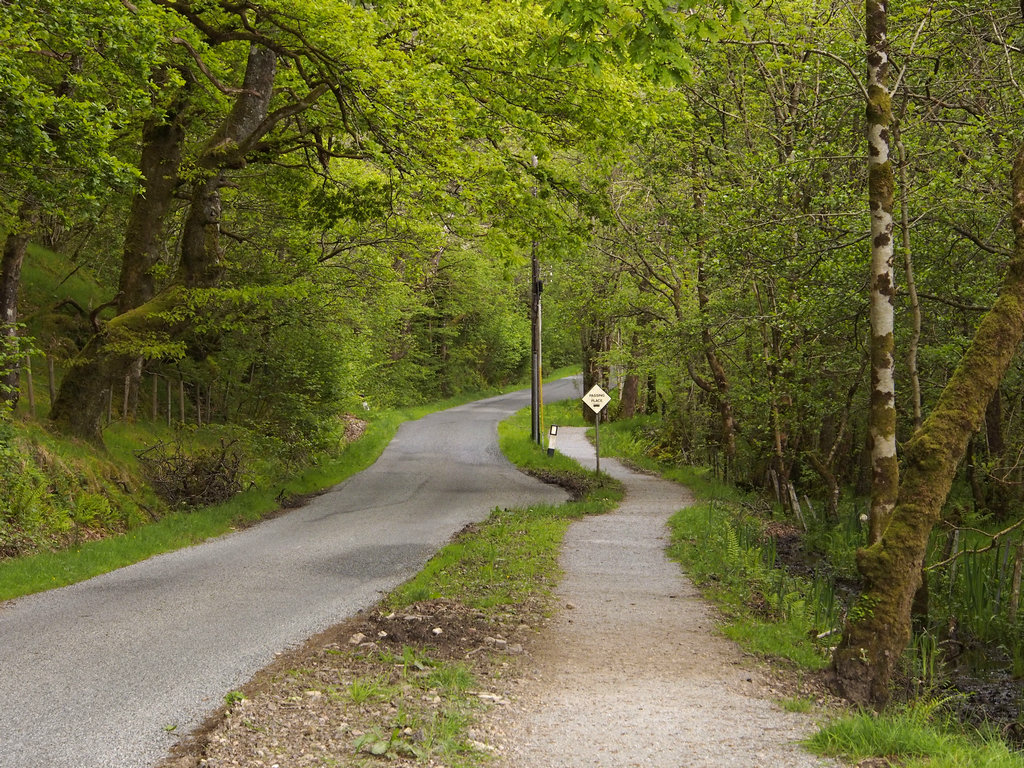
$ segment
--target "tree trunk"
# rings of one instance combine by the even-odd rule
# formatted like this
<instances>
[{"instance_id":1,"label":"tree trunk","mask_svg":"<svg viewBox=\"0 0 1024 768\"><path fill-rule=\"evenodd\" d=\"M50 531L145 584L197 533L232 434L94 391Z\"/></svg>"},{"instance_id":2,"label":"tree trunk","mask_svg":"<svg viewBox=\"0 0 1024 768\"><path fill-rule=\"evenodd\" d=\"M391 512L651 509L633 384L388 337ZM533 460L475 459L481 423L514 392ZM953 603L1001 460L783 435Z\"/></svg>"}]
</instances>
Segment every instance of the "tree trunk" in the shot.
<instances>
[{"instance_id":1,"label":"tree trunk","mask_svg":"<svg viewBox=\"0 0 1024 768\"><path fill-rule=\"evenodd\" d=\"M583 391L586 392L596 384L607 388L609 371L604 363L605 355L611 348L611 338L604 321L591 317L589 325L582 328L581 335L583 362ZM592 421L594 417L593 411L584 403L580 403L584 420L588 422Z\"/></svg>"},{"instance_id":2,"label":"tree trunk","mask_svg":"<svg viewBox=\"0 0 1024 768\"><path fill-rule=\"evenodd\" d=\"M143 127L140 166L144 186L133 198L126 229L117 300L117 313L121 314L144 304L154 297L155 290L152 269L160 260L161 234L173 201L173 195L177 184L185 132L181 119L184 105L179 101L166 116L160 119L149 119ZM133 417L137 411L143 363L142 357L136 357L130 363L128 373L130 384L127 393L126 413Z\"/></svg>"},{"instance_id":3,"label":"tree trunk","mask_svg":"<svg viewBox=\"0 0 1024 768\"><path fill-rule=\"evenodd\" d=\"M968 442L966 451L965 464L965 473L972 495L975 513L982 513L987 507L985 491L978 477L975 453L976 455L975 445L976 441L973 439Z\"/></svg>"},{"instance_id":4,"label":"tree trunk","mask_svg":"<svg viewBox=\"0 0 1024 768\"><path fill-rule=\"evenodd\" d=\"M18 321L18 310L17 306L22 268L27 251L28 243L38 215L36 206L26 202L19 211L17 224L8 234L4 244L0 266L0 357L8 366L6 370L0 369L0 404L13 409L19 401L21 356L17 353Z\"/></svg>"},{"instance_id":5,"label":"tree trunk","mask_svg":"<svg viewBox=\"0 0 1024 768\"><path fill-rule=\"evenodd\" d=\"M783 428L778 389L779 369L778 361L781 356L779 335L776 329L770 327L763 319L761 325L762 357L767 375L770 398L770 421L772 428L772 456L770 465L779 488L776 495L783 509L798 515L800 510L794 508L791 502L793 495L790 491L790 477L789 466L786 460L786 450L787 436ZM758 305L759 315L763 318L767 317L768 311L756 279L753 283L753 289ZM774 294L770 283L767 283L768 297L774 307Z\"/></svg>"},{"instance_id":6,"label":"tree trunk","mask_svg":"<svg viewBox=\"0 0 1024 768\"><path fill-rule=\"evenodd\" d=\"M900 163L901 205L901 224L904 258L904 265L912 322L912 327L907 354L908 373L911 386L911 394L914 419L914 430L918 429L923 424L921 390L918 363L918 351L922 327L922 314L914 274L910 236L909 209L908 201L909 187L907 168L906 152L897 128L895 135Z\"/></svg>"},{"instance_id":7,"label":"tree trunk","mask_svg":"<svg viewBox=\"0 0 1024 768\"><path fill-rule=\"evenodd\" d=\"M647 375L645 391L644 406L644 413L648 415L654 415L659 412L657 400L657 381L656 374L652 372Z\"/></svg>"},{"instance_id":8,"label":"tree trunk","mask_svg":"<svg viewBox=\"0 0 1024 768\"><path fill-rule=\"evenodd\" d=\"M701 315L701 335L704 354L710 368L715 385L720 419L722 450L725 457L723 479L728 479L731 475L736 455L735 422L730 395L730 388L726 372L717 354L712 334L705 315L709 301L706 289L706 282L702 259L698 257L697 268L697 289L698 305Z\"/></svg>"},{"instance_id":9,"label":"tree trunk","mask_svg":"<svg viewBox=\"0 0 1024 768\"><path fill-rule=\"evenodd\" d=\"M185 131L181 121L184 107L180 103L162 119L149 119L143 127L140 166L143 181L142 188L133 198L125 233L117 301L118 314L134 309L153 298L155 291L151 270L160 260L161 234L173 201L185 136Z\"/></svg>"},{"instance_id":10,"label":"tree trunk","mask_svg":"<svg viewBox=\"0 0 1024 768\"><path fill-rule=\"evenodd\" d=\"M174 114L165 121L150 120L144 126L140 169L143 175L143 188L133 199L126 228L116 305L119 316L152 301L155 289L151 271L160 258L160 234L173 200L185 131ZM72 434L97 442L101 441L102 405L112 384L128 375L132 382L129 391L129 411L135 414L138 398L138 384L142 369L142 358L137 356L107 354L103 347L103 338L99 336L89 342L66 372L49 417Z\"/></svg>"},{"instance_id":11,"label":"tree trunk","mask_svg":"<svg viewBox=\"0 0 1024 768\"><path fill-rule=\"evenodd\" d=\"M848 614L843 637L832 662L838 691L857 704L882 704L888 697L890 680L895 663L909 641L912 600L919 585L930 532L938 520L970 438L983 422L985 411L1024 336L1024 146L1015 159L1012 176L1014 249L998 300L981 321L970 346L941 394L939 402L907 445L903 473L896 506L878 541L858 553L857 564L864 581L864 591Z\"/></svg>"},{"instance_id":12,"label":"tree trunk","mask_svg":"<svg viewBox=\"0 0 1024 768\"><path fill-rule=\"evenodd\" d=\"M256 44L251 44L244 82L230 112L204 147L197 161L199 176L192 190L191 203L184 226L181 257L174 286L117 316L85 346L73 363L74 374L67 375L50 416L57 427L70 434L102 445L103 403L113 381L120 381L130 369L135 358L113 349L131 344L138 334L149 334L180 340L188 338L191 331L187 319L169 324L159 316L185 299L182 288L209 287L215 285L222 272L219 238L221 205L220 190L227 182L226 169L244 167L246 154L268 128L263 124L267 117L276 69L276 54ZM151 287L144 274L133 269L131 278L126 281L134 297L141 298ZM165 157L163 162L154 156L153 173L167 172L174 157ZM133 245L133 268L147 257L147 250ZM173 130L158 137L166 149L178 136Z\"/></svg>"},{"instance_id":13,"label":"tree trunk","mask_svg":"<svg viewBox=\"0 0 1024 768\"><path fill-rule=\"evenodd\" d=\"M163 315L179 306L184 299L181 288L173 286L143 305L115 317L107 323L101 332L92 338L73 360L51 409L50 419L59 429L68 434L102 445L102 428L107 405L107 396L119 372L122 378L132 364L133 356L110 351L130 346L132 340L144 336L160 336L170 339L182 336L188 328L181 324L175 327L169 326Z\"/></svg>"},{"instance_id":14,"label":"tree trunk","mask_svg":"<svg viewBox=\"0 0 1024 768\"><path fill-rule=\"evenodd\" d=\"M1013 487L1008 477L1009 470L1004 460L1006 444L1002 429L1003 419L1001 393L997 390L987 408L985 416L985 433L989 468L984 477L986 507L998 520L1006 520L1010 515L1014 499Z\"/></svg>"},{"instance_id":15,"label":"tree trunk","mask_svg":"<svg viewBox=\"0 0 1024 768\"><path fill-rule=\"evenodd\" d=\"M641 358L642 352L640 342L640 335L638 331L634 331L631 336L630 347L630 359L629 364L630 372L626 373L623 380L618 417L624 419L631 419L637 414L640 397L640 375L632 371L636 361Z\"/></svg>"},{"instance_id":16,"label":"tree trunk","mask_svg":"<svg viewBox=\"0 0 1024 768\"><path fill-rule=\"evenodd\" d=\"M812 466L826 484L828 494L827 499L827 511L828 519L834 522L839 519L838 509L841 492L839 483L829 465L814 453L808 453L807 456Z\"/></svg>"},{"instance_id":17,"label":"tree trunk","mask_svg":"<svg viewBox=\"0 0 1024 768\"><path fill-rule=\"evenodd\" d=\"M894 176L889 151L889 131L892 120L891 99L887 84L889 66L886 5L880 0L866 0L866 17L868 80L867 123L869 180L868 191L871 216L870 350L871 358L871 383L869 424L872 467L872 482L869 543L879 540L895 505L899 479L896 446L896 420L894 376L894 303L895 295L893 231Z\"/></svg>"},{"instance_id":18,"label":"tree trunk","mask_svg":"<svg viewBox=\"0 0 1024 768\"><path fill-rule=\"evenodd\" d=\"M639 390L639 386L640 376L634 373L628 373L624 379L621 396L619 417L623 419L632 419L636 414Z\"/></svg>"}]
</instances>

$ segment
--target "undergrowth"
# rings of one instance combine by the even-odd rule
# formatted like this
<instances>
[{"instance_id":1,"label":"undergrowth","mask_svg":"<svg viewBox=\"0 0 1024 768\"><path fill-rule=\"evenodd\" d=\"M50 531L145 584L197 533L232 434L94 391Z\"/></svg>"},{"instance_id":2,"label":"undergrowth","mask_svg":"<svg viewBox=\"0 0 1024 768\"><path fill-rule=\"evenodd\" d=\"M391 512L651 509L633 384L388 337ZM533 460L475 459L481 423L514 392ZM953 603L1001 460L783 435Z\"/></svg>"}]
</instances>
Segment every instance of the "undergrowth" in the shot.
<instances>
[{"instance_id":1,"label":"undergrowth","mask_svg":"<svg viewBox=\"0 0 1024 768\"><path fill-rule=\"evenodd\" d=\"M1024 757L1010 749L997 733L965 728L949 716L946 706L948 699L930 699L921 700L880 713L861 711L835 719L806 741L806 747L819 754L858 761L871 757L882 756L889 758L891 764L914 768L1021 768L1024 764Z\"/></svg>"}]
</instances>

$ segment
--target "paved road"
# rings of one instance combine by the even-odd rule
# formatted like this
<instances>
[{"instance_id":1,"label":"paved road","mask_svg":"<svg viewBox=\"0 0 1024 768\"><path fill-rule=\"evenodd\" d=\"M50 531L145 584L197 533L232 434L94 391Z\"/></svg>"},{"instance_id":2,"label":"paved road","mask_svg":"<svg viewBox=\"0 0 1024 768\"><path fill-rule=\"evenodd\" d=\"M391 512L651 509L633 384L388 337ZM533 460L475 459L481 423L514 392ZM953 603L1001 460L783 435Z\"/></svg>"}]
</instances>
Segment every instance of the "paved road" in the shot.
<instances>
[{"instance_id":1,"label":"paved road","mask_svg":"<svg viewBox=\"0 0 1024 768\"><path fill-rule=\"evenodd\" d=\"M493 507L562 500L565 495L516 471L501 455L496 444L496 422L529 403L529 391L479 401L404 424L375 465L298 510L245 531L140 563L75 585L0 605L0 768L145 768L161 760L176 738L199 724L228 691L240 685L281 651L374 603L381 595L417 572L432 553L467 523L484 519ZM578 377L545 386L545 399L552 401L580 395Z\"/></svg>"}]
</instances>

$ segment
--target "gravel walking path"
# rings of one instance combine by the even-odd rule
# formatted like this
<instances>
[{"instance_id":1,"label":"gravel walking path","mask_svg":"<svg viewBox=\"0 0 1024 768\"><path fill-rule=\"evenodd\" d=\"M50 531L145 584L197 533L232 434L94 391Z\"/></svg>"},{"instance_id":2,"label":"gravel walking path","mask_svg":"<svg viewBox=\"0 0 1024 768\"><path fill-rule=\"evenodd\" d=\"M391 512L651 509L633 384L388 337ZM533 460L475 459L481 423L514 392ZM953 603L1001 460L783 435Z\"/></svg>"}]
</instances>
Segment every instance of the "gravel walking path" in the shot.
<instances>
[{"instance_id":1,"label":"gravel walking path","mask_svg":"<svg viewBox=\"0 0 1024 768\"><path fill-rule=\"evenodd\" d=\"M626 497L616 512L574 523L565 538L561 562L565 575L556 595L562 608L536 644L527 675L515 685L510 707L496 708L486 729L503 768L581 767L722 768L806 768L837 765L804 752L796 742L814 730L814 716L787 712L773 701L779 697L757 663L716 632L714 614L664 551L668 536L666 521L673 512L693 501L686 489L668 481L630 471L614 459L604 459L601 469L625 483ZM558 450L592 467L595 454L582 429L561 428Z\"/></svg>"}]
</instances>

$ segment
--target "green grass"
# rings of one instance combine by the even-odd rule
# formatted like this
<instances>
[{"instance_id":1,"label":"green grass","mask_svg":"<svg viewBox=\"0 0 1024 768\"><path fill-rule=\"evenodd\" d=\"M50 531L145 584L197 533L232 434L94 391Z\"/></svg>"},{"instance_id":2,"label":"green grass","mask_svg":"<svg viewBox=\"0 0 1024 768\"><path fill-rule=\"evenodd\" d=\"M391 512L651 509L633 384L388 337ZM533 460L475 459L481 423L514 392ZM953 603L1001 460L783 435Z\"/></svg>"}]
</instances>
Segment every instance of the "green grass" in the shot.
<instances>
[{"instance_id":1,"label":"green grass","mask_svg":"<svg viewBox=\"0 0 1024 768\"><path fill-rule=\"evenodd\" d=\"M1009 749L998 737L960 728L952 719L941 716L942 700L928 700L880 713L862 711L842 717L827 725L804 743L815 753L857 761L876 756L893 758L907 768L1024 768L1024 756Z\"/></svg>"},{"instance_id":2,"label":"green grass","mask_svg":"<svg viewBox=\"0 0 1024 768\"><path fill-rule=\"evenodd\" d=\"M815 708L815 704L813 700L807 697L801 696L793 696L781 700L777 703L785 710L791 712L804 714L812 712Z\"/></svg>"},{"instance_id":3,"label":"green grass","mask_svg":"<svg viewBox=\"0 0 1024 768\"><path fill-rule=\"evenodd\" d=\"M454 663L452 664L437 664L433 670L426 676L424 683L426 687L439 690L442 694L448 697L454 697L459 696L474 687L476 681L472 672L464 664Z\"/></svg>"},{"instance_id":4,"label":"green grass","mask_svg":"<svg viewBox=\"0 0 1024 768\"><path fill-rule=\"evenodd\" d=\"M584 421L581 401L576 399L570 399L544 405L543 421L546 428L553 424L561 426L574 426L578 427L593 426L593 417ZM530 423L527 419L527 429Z\"/></svg>"},{"instance_id":5,"label":"green grass","mask_svg":"<svg viewBox=\"0 0 1024 768\"><path fill-rule=\"evenodd\" d=\"M384 701L394 696L399 687L390 684L383 678L375 676L357 678L348 685L347 692L349 698L353 703L358 704L376 701Z\"/></svg>"},{"instance_id":6,"label":"green grass","mask_svg":"<svg viewBox=\"0 0 1024 768\"><path fill-rule=\"evenodd\" d=\"M741 616L733 619L724 626L722 631L728 637L738 643L747 651L768 657L788 659L807 669L819 670L827 667L830 661L825 649L810 640L806 623L799 619L789 619L782 621L765 621L747 616Z\"/></svg>"}]
</instances>

